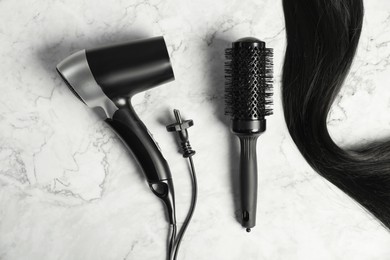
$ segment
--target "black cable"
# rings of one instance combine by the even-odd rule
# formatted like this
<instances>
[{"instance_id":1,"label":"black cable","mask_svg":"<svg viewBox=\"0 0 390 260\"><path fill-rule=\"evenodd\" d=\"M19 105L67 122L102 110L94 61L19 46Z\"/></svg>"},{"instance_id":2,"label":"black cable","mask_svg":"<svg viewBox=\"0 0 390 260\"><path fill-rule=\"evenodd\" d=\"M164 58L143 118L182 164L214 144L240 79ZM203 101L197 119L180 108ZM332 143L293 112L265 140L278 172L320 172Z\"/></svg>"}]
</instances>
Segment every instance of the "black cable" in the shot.
<instances>
[{"instance_id":1,"label":"black cable","mask_svg":"<svg viewBox=\"0 0 390 260\"><path fill-rule=\"evenodd\" d=\"M182 239L191 220L196 206L198 189L197 191L197 182L195 168L193 161L192 156L189 156L188 159L190 166L191 183L192 187L192 195L190 208L187 215L182 227L181 228L176 238L173 252L172 257L173 255L173 260L176 260Z\"/></svg>"},{"instance_id":2,"label":"black cable","mask_svg":"<svg viewBox=\"0 0 390 260\"><path fill-rule=\"evenodd\" d=\"M174 250L175 246L175 242L177 229L177 225L175 224L170 224L169 237L168 251L168 255L167 259L170 260Z\"/></svg>"},{"instance_id":3,"label":"black cable","mask_svg":"<svg viewBox=\"0 0 390 260\"><path fill-rule=\"evenodd\" d=\"M192 194L190 207L179 233L175 236L177 229L176 225L171 225L170 232L171 232L169 245L168 252L169 256L169 260L176 260L181 243L183 237L191 220L196 206L197 196L198 191L197 184L196 173L194 163L192 157L196 152L192 149L190 143L188 139L188 133L187 129L193 125L193 120L187 120L183 121L180 114L179 110L175 109L174 114L176 119L176 123L167 126L167 130L170 132L176 132L177 134L178 140L181 146L181 150L184 158L188 158L190 174L191 178Z\"/></svg>"}]
</instances>

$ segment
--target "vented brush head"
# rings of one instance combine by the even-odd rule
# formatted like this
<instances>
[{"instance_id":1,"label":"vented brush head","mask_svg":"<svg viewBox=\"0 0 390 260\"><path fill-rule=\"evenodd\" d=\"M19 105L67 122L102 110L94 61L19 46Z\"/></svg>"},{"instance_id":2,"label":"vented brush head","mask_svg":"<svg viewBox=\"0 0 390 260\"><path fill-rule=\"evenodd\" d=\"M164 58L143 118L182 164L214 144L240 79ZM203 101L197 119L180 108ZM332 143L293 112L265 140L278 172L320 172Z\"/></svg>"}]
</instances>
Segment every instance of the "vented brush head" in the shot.
<instances>
[{"instance_id":1,"label":"vented brush head","mask_svg":"<svg viewBox=\"0 0 390 260\"><path fill-rule=\"evenodd\" d=\"M231 116L232 120L245 121L262 121L267 116L272 114L271 103L272 105L273 54L273 50L266 47L265 43L255 38L250 37L240 39L232 44L232 48L226 49L226 59L228 60L225 65L226 84L225 91L225 101L226 106L225 111L227 115Z\"/></svg>"}]
</instances>

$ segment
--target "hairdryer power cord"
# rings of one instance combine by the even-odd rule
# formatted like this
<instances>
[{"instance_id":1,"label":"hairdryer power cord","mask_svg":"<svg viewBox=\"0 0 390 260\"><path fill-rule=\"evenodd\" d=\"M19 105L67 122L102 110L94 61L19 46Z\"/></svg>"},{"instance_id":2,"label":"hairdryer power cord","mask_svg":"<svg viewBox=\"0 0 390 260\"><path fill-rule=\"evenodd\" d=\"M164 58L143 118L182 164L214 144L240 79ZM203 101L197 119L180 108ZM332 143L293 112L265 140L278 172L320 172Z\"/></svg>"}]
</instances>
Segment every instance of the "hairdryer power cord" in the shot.
<instances>
[{"instance_id":1,"label":"hairdryer power cord","mask_svg":"<svg viewBox=\"0 0 390 260\"><path fill-rule=\"evenodd\" d=\"M179 141L184 158L188 158L191 180L192 191L191 204L188 212L184 222L176 237L177 225L170 225L170 237L168 255L169 253L169 260L176 260L179 250L180 245L183 237L191 220L196 206L198 189L197 188L197 181L195 168L194 163L192 157L196 152L192 149L190 143L188 139L188 133L187 129L193 125L193 121L189 120L183 121L180 115L180 111L175 108L174 113L177 122L166 127L169 132L177 132Z\"/></svg>"}]
</instances>

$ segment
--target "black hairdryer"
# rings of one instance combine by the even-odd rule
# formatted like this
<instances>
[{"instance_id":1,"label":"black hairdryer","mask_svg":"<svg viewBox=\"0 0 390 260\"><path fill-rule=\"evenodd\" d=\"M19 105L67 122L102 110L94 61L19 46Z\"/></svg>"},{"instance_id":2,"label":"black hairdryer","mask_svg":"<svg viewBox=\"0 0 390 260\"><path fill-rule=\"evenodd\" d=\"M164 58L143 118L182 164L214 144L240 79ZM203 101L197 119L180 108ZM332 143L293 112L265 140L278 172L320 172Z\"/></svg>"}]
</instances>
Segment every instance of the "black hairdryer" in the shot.
<instances>
[{"instance_id":1,"label":"black hairdryer","mask_svg":"<svg viewBox=\"0 0 390 260\"><path fill-rule=\"evenodd\" d=\"M134 111L130 100L133 95L174 79L174 76L166 46L163 36L112 46L89 50L81 50L68 57L57 66L57 70L66 83L78 98L90 107L103 109L106 117L105 121L112 127L133 154L141 167L152 191L157 196L165 203L168 213L169 223L176 224L175 211L174 192L171 173L169 167L158 146L143 123Z\"/></svg>"}]
</instances>

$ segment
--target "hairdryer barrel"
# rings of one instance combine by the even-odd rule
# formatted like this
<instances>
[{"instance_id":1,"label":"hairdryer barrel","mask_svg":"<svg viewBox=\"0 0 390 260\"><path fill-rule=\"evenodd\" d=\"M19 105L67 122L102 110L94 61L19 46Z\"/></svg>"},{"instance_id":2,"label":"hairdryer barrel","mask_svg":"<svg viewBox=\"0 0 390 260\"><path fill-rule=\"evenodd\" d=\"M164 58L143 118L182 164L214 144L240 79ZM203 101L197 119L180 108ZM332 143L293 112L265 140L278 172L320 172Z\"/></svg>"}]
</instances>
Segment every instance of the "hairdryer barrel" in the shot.
<instances>
[{"instance_id":1,"label":"hairdryer barrel","mask_svg":"<svg viewBox=\"0 0 390 260\"><path fill-rule=\"evenodd\" d=\"M128 43L89 50L82 50L75 53L64 60L57 66L57 70L79 98L90 107L102 107L105 111L107 116L111 117L116 107L123 105L125 99L130 99L133 95L169 81L174 80L174 76L169 57L163 37L156 37L148 39L135 41ZM107 101L108 98L111 102Z\"/></svg>"},{"instance_id":2,"label":"hairdryer barrel","mask_svg":"<svg viewBox=\"0 0 390 260\"><path fill-rule=\"evenodd\" d=\"M133 95L174 79L174 76L166 46L163 36L123 44L88 50L82 50L73 54L58 64L57 70L67 84L77 97L90 107L98 107L104 110L106 117L106 121L116 132L137 159L154 194L161 198L167 206L171 224L175 221L174 206L174 192L169 167L158 146L145 126L135 112L131 104L130 100Z\"/></svg>"}]
</instances>

